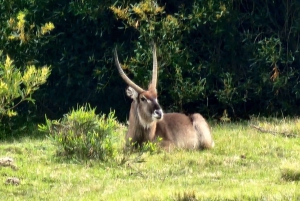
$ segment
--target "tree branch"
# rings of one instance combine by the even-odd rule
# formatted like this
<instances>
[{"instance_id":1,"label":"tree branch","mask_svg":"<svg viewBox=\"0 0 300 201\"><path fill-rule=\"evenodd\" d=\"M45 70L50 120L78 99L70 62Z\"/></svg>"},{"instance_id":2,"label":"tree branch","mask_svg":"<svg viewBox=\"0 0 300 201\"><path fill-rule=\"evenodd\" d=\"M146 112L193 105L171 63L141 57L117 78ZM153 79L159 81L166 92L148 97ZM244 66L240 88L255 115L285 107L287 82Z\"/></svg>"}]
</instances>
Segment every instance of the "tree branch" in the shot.
<instances>
[{"instance_id":1,"label":"tree branch","mask_svg":"<svg viewBox=\"0 0 300 201\"><path fill-rule=\"evenodd\" d=\"M251 124L250 127L252 127L263 133L270 133L275 136L276 135L281 135L285 137L294 138L298 137L296 136L298 135L294 133L284 132L278 132L270 130L266 130L258 126L254 125Z\"/></svg>"}]
</instances>

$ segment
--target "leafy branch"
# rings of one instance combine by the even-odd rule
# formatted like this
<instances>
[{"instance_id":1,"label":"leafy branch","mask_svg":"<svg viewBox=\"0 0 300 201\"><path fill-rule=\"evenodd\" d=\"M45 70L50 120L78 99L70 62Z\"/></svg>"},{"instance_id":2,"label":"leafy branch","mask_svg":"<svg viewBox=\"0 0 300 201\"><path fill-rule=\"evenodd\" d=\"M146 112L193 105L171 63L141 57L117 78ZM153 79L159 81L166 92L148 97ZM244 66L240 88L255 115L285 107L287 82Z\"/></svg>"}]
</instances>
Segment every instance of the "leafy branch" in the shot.
<instances>
[{"instance_id":1,"label":"leafy branch","mask_svg":"<svg viewBox=\"0 0 300 201\"><path fill-rule=\"evenodd\" d=\"M18 115L14 110L19 104L25 101L29 101L34 102L31 96L39 87L41 85L45 83L47 79L50 74L50 67L43 67L39 69L32 65L26 67L25 71L22 74L19 69L14 66L12 61L8 55L4 63L0 63L0 119L5 115L9 116L9 117ZM15 99L19 99L19 101L15 103Z\"/></svg>"}]
</instances>

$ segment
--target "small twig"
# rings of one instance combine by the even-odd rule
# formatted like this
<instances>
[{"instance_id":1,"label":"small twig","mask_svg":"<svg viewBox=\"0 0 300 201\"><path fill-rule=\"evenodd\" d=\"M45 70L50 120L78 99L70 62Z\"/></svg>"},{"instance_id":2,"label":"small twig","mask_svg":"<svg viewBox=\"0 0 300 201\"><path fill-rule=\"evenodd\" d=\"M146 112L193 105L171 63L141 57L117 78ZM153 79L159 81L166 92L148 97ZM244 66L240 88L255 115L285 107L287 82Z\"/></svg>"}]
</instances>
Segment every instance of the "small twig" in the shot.
<instances>
[{"instance_id":1,"label":"small twig","mask_svg":"<svg viewBox=\"0 0 300 201\"><path fill-rule=\"evenodd\" d=\"M276 135L281 135L285 137L297 137L297 135L293 133L283 132L278 132L270 130L266 130L258 126L254 125L249 125L252 127L263 133L270 133L275 136Z\"/></svg>"}]
</instances>

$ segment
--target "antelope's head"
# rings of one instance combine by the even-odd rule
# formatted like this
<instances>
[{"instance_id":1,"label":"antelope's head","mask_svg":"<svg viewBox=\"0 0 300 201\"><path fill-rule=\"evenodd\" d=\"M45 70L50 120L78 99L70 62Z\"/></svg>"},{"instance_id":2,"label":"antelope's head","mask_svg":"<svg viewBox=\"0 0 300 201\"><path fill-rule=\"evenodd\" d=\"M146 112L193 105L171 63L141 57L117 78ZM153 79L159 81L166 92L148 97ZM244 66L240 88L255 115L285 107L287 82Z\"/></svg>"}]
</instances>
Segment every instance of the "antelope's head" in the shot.
<instances>
[{"instance_id":1,"label":"antelope's head","mask_svg":"<svg viewBox=\"0 0 300 201\"><path fill-rule=\"evenodd\" d=\"M129 86L126 91L128 96L133 99L136 105L136 111L130 111L132 112L136 112L136 116L138 116L139 121L141 125L145 128L150 127L153 123L162 119L163 117L163 112L161 107L158 102L157 97L157 91L156 87L157 83L157 66L156 47L154 43L153 48L153 65L152 80L149 85L148 90L144 90L144 89L140 87L127 77L127 76L124 72L118 59L117 50L115 49L114 53L114 57L117 68L120 75L123 79Z\"/></svg>"}]
</instances>

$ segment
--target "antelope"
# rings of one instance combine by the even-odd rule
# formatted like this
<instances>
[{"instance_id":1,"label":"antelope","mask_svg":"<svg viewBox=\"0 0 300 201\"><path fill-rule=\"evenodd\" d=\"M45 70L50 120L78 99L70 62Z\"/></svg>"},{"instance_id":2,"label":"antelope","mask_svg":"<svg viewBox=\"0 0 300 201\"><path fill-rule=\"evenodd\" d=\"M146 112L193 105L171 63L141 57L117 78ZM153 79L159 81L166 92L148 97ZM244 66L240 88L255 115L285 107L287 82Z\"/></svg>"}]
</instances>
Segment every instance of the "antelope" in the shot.
<instances>
[{"instance_id":1,"label":"antelope","mask_svg":"<svg viewBox=\"0 0 300 201\"><path fill-rule=\"evenodd\" d=\"M146 142L152 142L160 138L160 146L165 149L169 150L175 147L186 149L209 149L214 147L214 143L209 126L205 119L199 113L195 113L189 116L181 113L164 113L158 101L157 88L156 90L157 80L157 67L156 46L154 43L152 51L153 55L153 61L152 80L148 87L148 90L145 90L133 82L124 72L118 58L117 50L114 51L114 58L116 66L121 77L129 86L126 91L127 96L131 98L132 100L129 116L129 125L127 133L125 137L126 143L128 146L131 142L137 146L141 146Z\"/></svg>"}]
</instances>

